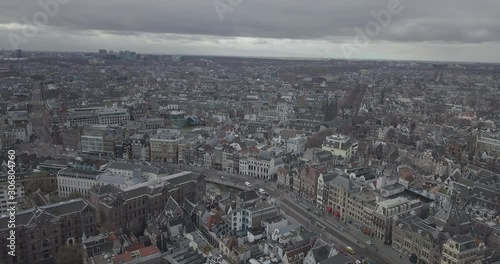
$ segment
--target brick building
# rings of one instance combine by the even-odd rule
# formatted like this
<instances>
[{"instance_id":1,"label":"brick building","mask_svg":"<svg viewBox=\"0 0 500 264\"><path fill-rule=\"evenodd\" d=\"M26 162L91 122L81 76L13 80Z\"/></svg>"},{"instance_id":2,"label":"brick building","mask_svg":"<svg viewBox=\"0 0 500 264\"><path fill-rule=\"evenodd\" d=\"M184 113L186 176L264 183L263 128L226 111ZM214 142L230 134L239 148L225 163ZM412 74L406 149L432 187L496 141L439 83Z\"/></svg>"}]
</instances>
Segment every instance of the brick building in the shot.
<instances>
[{"instance_id":1,"label":"brick building","mask_svg":"<svg viewBox=\"0 0 500 264\"><path fill-rule=\"evenodd\" d=\"M90 196L91 201L99 211L99 221L103 228L109 231L115 231L119 233L128 231L140 233L145 225L147 215L162 211L170 196L179 203L183 203L185 199L192 201L198 201L205 193L205 176L189 172L182 172L133 186L122 191L118 188L110 185L98 186L92 188Z\"/></svg>"},{"instance_id":2,"label":"brick building","mask_svg":"<svg viewBox=\"0 0 500 264\"><path fill-rule=\"evenodd\" d=\"M97 216L95 207L88 202L81 199L76 199L55 204L32 208L27 210L19 211L16 214L16 225L15 229L16 243L16 259L7 254L9 249L4 245L0 251L0 255L1 263L9 264L20 263L54 263L54 258L57 254L59 249L66 245L74 245L81 242L83 235L89 236L97 234L97 228L96 224ZM8 227L9 215L5 214L0 216L0 237L5 238L9 236L10 229Z\"/></svg>"}]
</instances>

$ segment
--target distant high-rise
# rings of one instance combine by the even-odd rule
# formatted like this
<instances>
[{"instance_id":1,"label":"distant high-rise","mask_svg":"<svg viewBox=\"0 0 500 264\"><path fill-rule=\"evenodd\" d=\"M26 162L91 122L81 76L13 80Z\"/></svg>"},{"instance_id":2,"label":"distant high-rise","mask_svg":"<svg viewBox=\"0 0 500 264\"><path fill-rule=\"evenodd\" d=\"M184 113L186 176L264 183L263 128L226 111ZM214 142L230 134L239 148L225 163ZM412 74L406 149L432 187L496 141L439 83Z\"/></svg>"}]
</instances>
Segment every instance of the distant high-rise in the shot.
<instances>
[{"instance_id":1,"label":"distant high-rise","mask_svg":"<svg viewBox=\"0 0 500 264\"><path fill-rule=\"evenodd\" d=\"M103 49L100 49L99 51L99 55L104 55L104 56L108 55L108 54L107 50Z\"/></svg>"},{"instance_id":2,"label":"distant high-rise","mask_svg":"<svg viewBox=\"0 0 500 264\"><path fill-rule=\"evenodd\" d=\"M16 58L23 58L23 53L22 49L17 49L15 50Z\"/></svg>"},{"instance_id":3,"label":"distant high-rise","mask_svg":"<svg viewBox=\"0 0 500 264\"><path fill-rule=\"evenodd\" d=\"M335 98L331 98L327 97L324 102L323 107L324 119L323 121L327 122L332 120L336 118L337 116L337 99Z\"/></svg>"}]
</instances>

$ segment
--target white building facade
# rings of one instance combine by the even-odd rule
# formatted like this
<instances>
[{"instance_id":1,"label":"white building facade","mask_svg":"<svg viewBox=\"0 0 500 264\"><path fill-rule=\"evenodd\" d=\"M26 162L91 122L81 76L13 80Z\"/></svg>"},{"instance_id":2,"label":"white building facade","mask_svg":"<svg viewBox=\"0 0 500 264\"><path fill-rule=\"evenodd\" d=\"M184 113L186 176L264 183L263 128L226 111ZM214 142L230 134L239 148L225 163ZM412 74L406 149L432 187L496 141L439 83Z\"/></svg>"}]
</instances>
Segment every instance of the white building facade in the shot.
<instances>
[{"instance_id":1,"label":"white building facade","mask_svg":"<svg viewBox=\"0 0 500 264\"><path fill-rule=\"evenodd\" d=\"M352 141L349 136L339 135L331 135L333 136L328 136L325 140L322 145L322 149L325 150L330 151L334 156L341 157L345 159L349 159L352 157L353 153L353 146Z\"/></svg>"},{"instance_id":2,"label":"white building facade","mask_svg":"<svg viewBox=\"0 0 500 264\"><path fill-rule=\"evenodd\" d=\"M96 180L99 174L99 172L75 169L76 168L68 168L62 170L58 172L57 177L58 193L60 197L68 197L72 193L80 193L84 199L89 199L90 190L93 186L97 184Z\"/></svg>"}]
</instances>

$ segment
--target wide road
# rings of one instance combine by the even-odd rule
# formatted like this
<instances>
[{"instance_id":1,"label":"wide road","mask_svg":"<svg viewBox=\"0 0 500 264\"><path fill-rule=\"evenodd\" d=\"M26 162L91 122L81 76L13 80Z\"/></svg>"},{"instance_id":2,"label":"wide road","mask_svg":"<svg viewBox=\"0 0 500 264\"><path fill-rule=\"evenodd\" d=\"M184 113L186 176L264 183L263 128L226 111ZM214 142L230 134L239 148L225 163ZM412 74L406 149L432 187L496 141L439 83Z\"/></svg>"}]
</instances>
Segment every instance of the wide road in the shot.
<instances>
[{"instance_id":1,"label":"wide road","mask_svg":"<svg viewBox=\"0 0 500 264\"><path fill-rule=\"evenodd\" d=\"M290 211L294 211L301 219L305 219L305 223L301 221L302 224L313 231L321 229L317 234L326 234L329 239L333 240L336 247L338 249L344 250L348 246L352 247L355 251L357 257L369 257L372 263L389 263L387 259L382 258L375 253L376 249L362 241L360 241L345 232L340 230L340 225L327 221L321 215L315 214L320 210L316 208L311 208L308 210L304 207L300 205L299 201L295 200L290 192L286 193L282 190L278 190L275 184L264 183L258 182L253 185L257 188L262 188L273 197L275 197L279 200L281 208L289 208Z\"/></svg>"},{"instance_id":2,"label":"wide road","mask_svg":"<svg viewBox=\"0 0 500 264\"><path fill-rule=\"evenodd\" d=\"M348 245L341 240L336 237L332 236L327 227L326 228L318 225L313 221L305 215L295 210L291 207L286 204L281 203L280 208L283 212L291 217L296 220L307 229L311 231L325 241L337 249L337 251L343 250L345 255L352 259L354 261L358 259L356 257L345 252L345 248L350 245Z\"/></svg>"}]
</instances>

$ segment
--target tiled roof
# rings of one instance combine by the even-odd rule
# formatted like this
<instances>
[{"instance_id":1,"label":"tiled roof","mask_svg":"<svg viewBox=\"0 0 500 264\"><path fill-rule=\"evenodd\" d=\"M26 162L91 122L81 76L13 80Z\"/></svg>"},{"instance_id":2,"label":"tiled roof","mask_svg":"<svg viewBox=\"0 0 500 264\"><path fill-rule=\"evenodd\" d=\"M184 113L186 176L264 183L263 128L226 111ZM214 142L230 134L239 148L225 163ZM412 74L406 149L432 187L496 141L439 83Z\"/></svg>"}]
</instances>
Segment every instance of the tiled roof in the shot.
<instances>
[{"instance_id":1,"label":"tiled roof","mask_svg":"<svg viewBox=\"0 0 500 264\"><path fill-rule=\"evenodd\" d=\"M35 207L27 210L19 211L16 214L16 226L28 225L34 220L38 218L43 217L53 218L82 211L87 207L92 205L80 198L78 199L62 202L39 207ZM0 223L2 224L0 228L6 228L9 216L6 214L0 216Z\"/></svg>"}]
</instances>

